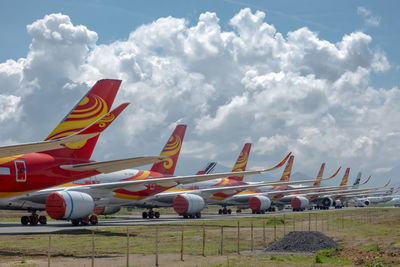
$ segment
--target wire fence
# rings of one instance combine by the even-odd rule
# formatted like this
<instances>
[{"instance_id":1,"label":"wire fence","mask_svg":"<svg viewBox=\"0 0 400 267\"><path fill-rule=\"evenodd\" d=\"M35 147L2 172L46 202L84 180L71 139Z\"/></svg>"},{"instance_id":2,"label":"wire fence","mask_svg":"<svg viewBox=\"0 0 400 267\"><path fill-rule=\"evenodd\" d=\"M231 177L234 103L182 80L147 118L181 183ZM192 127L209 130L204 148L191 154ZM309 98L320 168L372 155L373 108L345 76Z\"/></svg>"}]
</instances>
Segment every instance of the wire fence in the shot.
<instances>
[{"instance_id":1,"label":"wire fence","mask_svg":"<svg viewBox=\"0 0 400 267\"><path fill-rule=\"evenodd\" d=\"M159 266L164 253L175 254L177 258L183 261L186 255L200 255L205 257L213 255L225 255L247 253L258 250L263 250L273 243L292 231L319 231L326 234L339 232L366 224L372 225L380 222L391 215L400 218L400 209L366 209L364 210L346 210L321 212L293 213L280 214L268 216L258 216L247 218L238 217L224 220L189 222L143 226L116 227L78 230L51 234L29 235L22 235L17 238L7 238L7 236L1 236L0 251L12 252L16 255L24 255L25 257L46 256L48 260L48 266L55 262L59 256L91 259L91 266L95 266L96 259L103 257L117 255L126 257L126 267L135 262L135 257L154 255L154 265Z\"/></svg>"}]
</instances>

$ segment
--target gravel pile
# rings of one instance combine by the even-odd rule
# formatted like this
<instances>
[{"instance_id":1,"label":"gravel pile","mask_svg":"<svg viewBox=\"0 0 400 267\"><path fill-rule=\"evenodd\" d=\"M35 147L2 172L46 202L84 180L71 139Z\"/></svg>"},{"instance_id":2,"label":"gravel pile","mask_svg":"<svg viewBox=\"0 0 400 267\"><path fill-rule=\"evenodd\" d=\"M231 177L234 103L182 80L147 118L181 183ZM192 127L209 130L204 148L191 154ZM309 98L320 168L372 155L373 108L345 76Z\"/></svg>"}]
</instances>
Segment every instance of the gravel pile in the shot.
<instances>
[{"instance_id":1,"label":"gravel pile","mask_svg":"<svg viewBox=\"0 0 400 267\"><path fill-rule=\"evenodd\" d=\"M315 252L322 249L334 248L340 245L329 237L320 232L316 231L297 231L289 233L280 240L276 242L266 249L266 251L271 252Z\"/></svg>"}]
</instances>

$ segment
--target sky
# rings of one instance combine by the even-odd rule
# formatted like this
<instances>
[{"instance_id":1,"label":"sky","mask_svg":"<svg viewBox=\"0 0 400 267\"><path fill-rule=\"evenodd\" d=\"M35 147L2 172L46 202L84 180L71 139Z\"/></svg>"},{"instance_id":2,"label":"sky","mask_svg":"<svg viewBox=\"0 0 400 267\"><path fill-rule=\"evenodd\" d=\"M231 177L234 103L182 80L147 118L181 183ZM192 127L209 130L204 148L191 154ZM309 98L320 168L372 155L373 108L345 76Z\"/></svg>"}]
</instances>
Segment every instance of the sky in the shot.
<instances>
[{"instance_id":1,"label":"sky","mask_svg":"<svg viewBox=\"0 0 400 267\"><path fill-rule=\"evenodd\" d=\"M272 167L290 151L296 156L293 171L315 177L321 163L326 162L326 177L339 167L351 167L350 182L360 170L365 176L372 175L371 185L383 185L389 177L400 186L399 170L400 128L397 120L400 109L400 53L398 49L400 26L398 1L150 1L11 1L5 0L0 11L0 145L38 141L47 135L97 80L105 78L122 79L122 84L114 105L127 101L131 104L101 137L92 159L103 160L158 154L176 125L188 124L187 130L176 174L192 174L210 160L217 161L220 171L231 168L245 142L253 143L248 168ZM279 179L281 169L267 176Z\"/></svg>"}]
</instances>

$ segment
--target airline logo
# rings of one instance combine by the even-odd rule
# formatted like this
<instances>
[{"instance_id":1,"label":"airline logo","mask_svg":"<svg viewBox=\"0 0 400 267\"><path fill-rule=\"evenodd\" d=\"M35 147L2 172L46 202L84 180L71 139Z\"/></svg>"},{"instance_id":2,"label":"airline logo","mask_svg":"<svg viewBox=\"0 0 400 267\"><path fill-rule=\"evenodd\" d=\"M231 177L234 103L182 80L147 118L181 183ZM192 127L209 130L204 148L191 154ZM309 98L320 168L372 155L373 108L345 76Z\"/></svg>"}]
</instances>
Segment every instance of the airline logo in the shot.
<instances>
[{"instance_id":1,"label":"airline logo","mask_svg":"<svg viewBox=\"0 0 400 267\"><path fill-rule=\"evenodd\" d=\"M320 186L324 170L325 164L326 163L322 163L321 167L317 176L316 180L313 185L315 186L313 187L317 187Z\"/></svg>"},{"instance_id":2,"label":"airline logo","mask_svg":"<svg viewBox=\"0 0 400 267\"><path fill-rule=\"evenodd\" d=\"M160 154L160 156L171 157L178 154L181 148L182 142L180 136L176 135L172 135L169 140L163 151ZM162 161L164 161L163 166L165 169L169 169L172 168L174 162L173 159L169 158L167 158Z\"/></svg>"},{"instance_id":3,"label":"airline logo","mask_svg":"<svg viewBox=\"0 0 400 267\"><path fill-rule=\"evenodd\" d=\"M85 96L81 101L67 117L55 128L45 140L49 140L58 139L67 136L71 135L78 132L86 127L103 116L107 113L109 109L106 101L97 95L93 94L88 94L90 95ZM86 144L87 140L85 140L80 142L72 144L67 144L66 146L71 149L80 149ZM99 127L105 127L107 121L111 121L113 120L112 116L107 116L99 122Z\"/></svg>"},{"instance_id":4,"label":"airline logo","mask_svg":"<svg viewBox=\"0 0 400 267\"><path fill-rule=\"evenodd\" d=\"M345 173L340 184L340 186L345 186L347 184L349 176L350 168L347 168Z\"/></svg>"},{"instance_id":5,"label":"airline logo","mask_svg":"<svg viewBox=\"0 0 400 267\"><path fill-rule=\"evenodd\" d=\"M245 170L248 160L249 154L248 152L244 152L242 151L237 161L232 170L232 172L237 172Z\"/></svg>"}]
</instances>

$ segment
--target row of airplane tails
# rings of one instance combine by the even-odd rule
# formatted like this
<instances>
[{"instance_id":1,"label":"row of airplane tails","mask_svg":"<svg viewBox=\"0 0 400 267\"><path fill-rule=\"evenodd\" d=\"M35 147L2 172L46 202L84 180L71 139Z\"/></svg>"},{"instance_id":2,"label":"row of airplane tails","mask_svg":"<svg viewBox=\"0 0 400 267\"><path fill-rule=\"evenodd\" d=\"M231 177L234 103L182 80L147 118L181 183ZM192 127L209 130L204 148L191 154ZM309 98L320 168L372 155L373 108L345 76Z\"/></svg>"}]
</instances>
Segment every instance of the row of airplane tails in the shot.
<instances>
[{"instance_id":1,"label":"row of airplane tails","mask_svg":"<svg viewBox=\"0 0 400 267\"><path fill-rule=\"evenodd\" d=\"M172 206L177 214L184 217L200 218L202 210L208 205L221 205L220 214L229 214L233 211L229 207L236 207L236 213L248 207L255 213L263 213L290 205L294 211L315 208L325 209L331 207L340 208L352 199L361 197L386 195L388 183L383 187L358 189L358 187L367 184L371 177L360 184L361 174L358 175L354 185L347 185L350 169L346 169L341 182L338 186L321 186L321 182L333 179L340 172L341 166L329 177L323 178L325 163L322 163L316 178L298 181L290 181L294 158L290 153L273 167L248 171L246 169L251 148L250 142L245 144L230 172L220 173L213 173L216 162L209 163L205 168L192 175L174 176L187 125L178 124L158 156L146 156L97 162L91 159L92 154L100 135L121 113L130 103L124 103L111 111L111 107L122 81L106 79L98 81L70 112L43 141L32 143L0 147L0 209L27 210L31 215L21 217L21 223L25 225L47 224L47 217L40 212L46 211L47 215L56 220L69 220L75 225L98 224L97 215L117 213L121 207L139 207L148 210L142 213L142 218L160 218L160 212L154 209ZM277 170L286 165L279 180L259 182L246 182L243 177ZM149 170L130 169L149 164L153 164ZM361 198L360 202L367 203Z\"/></svg>"}]
</instances>

